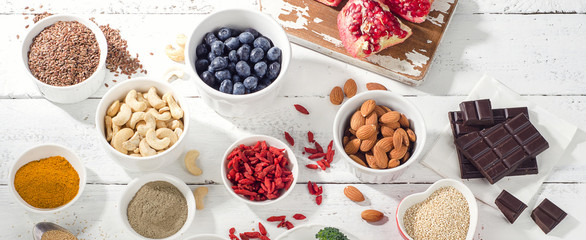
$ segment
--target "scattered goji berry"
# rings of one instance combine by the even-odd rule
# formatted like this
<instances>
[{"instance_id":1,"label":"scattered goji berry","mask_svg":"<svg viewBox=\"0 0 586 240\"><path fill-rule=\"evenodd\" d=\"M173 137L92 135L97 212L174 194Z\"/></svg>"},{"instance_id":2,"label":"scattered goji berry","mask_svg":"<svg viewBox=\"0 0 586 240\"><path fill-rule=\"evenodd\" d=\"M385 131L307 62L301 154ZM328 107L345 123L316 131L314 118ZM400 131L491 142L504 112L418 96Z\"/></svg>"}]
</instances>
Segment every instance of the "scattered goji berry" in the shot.
<instances>
[{"instance_id":1,"label":"scattered goji berry","mask_svg":"<svg viewBox=\"0 0 586 240\"><path fill-rule=\"evenodd\" d=\"M291 222L287 221L285 223L286 228L289 230L293 228L294 228L294 226Z\"/></svg>"},{"instance_id":2,"label":"scattered goji berry","mask_svg":"<svg viewBox=\"0 0 586 240\"><path fill-rule=\"evenodd\" d=\"M244 235L249 238L260 238L261 234L262 233L256 232L244 232Z\"/></svg>"},{"instance_id":3,"label":"scattered goji berry","mask_svg":"<svg viewBox=\"0 0 586 240\"><path fill-rule=\"evenodd\" d=\"M281 221L285 220L286 216L272 216L268 218L267 221L270 222L274 222Z\"/></svg>"},{"instance_id":4,"label":"scattered goji berry","mask_svg":"<svg viewBox=\"0 0 586 240\"><path fill-rule=\"evenodd\" d=\"M245 234L241 233L239 235L242 240L249 240L249 239Z\"/></svg>"},{"instance_id":5,"label":"scattered goji berry","mask_svg":"<svg viewBox=\"0 0 586 240\"><path fill-rule=\"evenodd\" d=\"M233 227L229 229L229 233L232 234L234 234L236 230L235 229L234 227Z\"/></svg>"},{"instance_id":6,"label":"scattered goji berry","mask_svg":"<svg viewBox=\"0 0 586 240\"><path fill-rule=\"evenodd\" d=\"M317 196L315 200L317 205L321 205L322 201L322 195L318 195L320 196Z\"/></svg>"},{"instance_id":7,"label":"scattered goji berry","mask_svg":"<svg viewBox=\"0 0 586 240\"><path fill-rule=\"evenodd\" d=\"M310 159L315 159L320 158L325 156L325 153L316 153L311 155L307 158Z\"/></svg>"},{"instance_id":8,"label":"scattered goji berry","mask_svg":"<svg viewBox=\"0 0 586 240\"><path fill-rule=\"evenodd\" d=\"M267 234L266 228L264 226L261 222L258 223L259 227L259 231L261 234L266 236Z\"/></svg>"},{"instance_id":9,"label":"scattered goji berry","mask_svg":"<svg viewBox=\"0 0 586 240\"><path fill-rule=\"evenodd\" d=\"M306 219L306 218L307 217L302 214L296 214L292 217L297 220L301 220Z\"/></svg>"},{"instance_id":10,"label":"scattered goji berry","mask_svg":"<svg viewBox=\"0 0 586 240\"><path fill-rule=\"evenodd\" d=\"M315 142L314 141L314 134L310 131L309 130L307 134L308 136L308 141L311 143Z\"/></svg>"},{"instance_id":11,"label":"scattered goji berry","mask_svg":"<svg viewBox=\"0 0 586 240\"><path fill-rule=\"evenodd\" d=\"M307 164L306 167L310 169L318 169L319 166L315 164Z\"/></svg>"},{"instance_id":12,"label":"scattered goji berry","mask_svg":"<svg viewBox=\"0 0 586 240\"><path fill-rule=\"evenodd\" d=\"M284 133L285 137L285 138L290 145L293 146L294 146L295 142L294 140L289 133L285 131Z\"/></svg>"},{"instance_id":13,"label":"scattered goji berry","mask_svg":"<svg viewBox=\"0 0 586 240\"><path fill-rule=\"evenodd\" d=\"M325 164L321 161L318 161L316 162L322 170L326 170L326 168Z\"/></svg>"},{"instance_id":14,"label":"scattered goji berry","mask_svg":"<svg viewBox=\"0 0 586 240\"><path fill-rule=\"evenodd\" d=\"M263 235L263 236L260 237L261 240L270 240L270 238L267 238L269 237Z\"/></svg>"},{"instance_id":15,"label":"scattered goji berry","mask_svg":"<svg viewBox=\"0 0 586 240\"><path fill-rule=\"evenodd\" d=\"M309 148L306 147L304 148L305 152L312 154L318 153L317 149Z\"/></svg>"},{"instance_id":16,"label":"scattered goji berry","mask_svg":"<svg viewBox=\"0 0 586 240\"><path fill-rule=\"evenodd\" d=\"M303 114L308 115L309 113L307 109L301 105L297 104L294 104L294 106L296 109L298 111Z\"/></svg>"},{"instance_id":17,"label":"scattered goji berry","mask_svg":"<svg viewBox=\"0 0 586 240\"><path fill-rule=\"evenodd\" d=\"M322 146L317 142L313 143L315 144L315 147L319 153L323 153L324 152Z\"/></svg>"},{"instance_id":18,"label":"scattered goji berry","mask_svg":"<svg viewBox=\"0 0 586 240\"><path fill-rule=\"evenodd\" d=\"M313 187L313 185L311 181L308 181L308 188L309 192L311 195L315 195L316 193Z\"/></svg>"}]
</instances>

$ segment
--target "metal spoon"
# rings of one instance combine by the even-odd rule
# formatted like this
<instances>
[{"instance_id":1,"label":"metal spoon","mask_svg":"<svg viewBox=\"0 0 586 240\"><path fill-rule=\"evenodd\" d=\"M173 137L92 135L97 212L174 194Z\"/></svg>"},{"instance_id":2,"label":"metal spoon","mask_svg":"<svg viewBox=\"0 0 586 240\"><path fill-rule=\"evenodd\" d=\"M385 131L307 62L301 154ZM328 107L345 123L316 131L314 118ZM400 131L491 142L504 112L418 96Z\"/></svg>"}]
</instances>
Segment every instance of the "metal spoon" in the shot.
<instances>
[{"instance_id":1,"label":"metal spoon","mask_svg":"<svg viewBox=\"0 0 586 240\"><path fill-rule=\"evenodd\" d=\"M32 230L34 240L41 240L42 236L44 233L52 230L56 230L63 231L68 233L72 233L66 229L56 224L49 222L39 222L41 223L37 223L33 228L33 232Z\"/></svg>"}]
</instances>

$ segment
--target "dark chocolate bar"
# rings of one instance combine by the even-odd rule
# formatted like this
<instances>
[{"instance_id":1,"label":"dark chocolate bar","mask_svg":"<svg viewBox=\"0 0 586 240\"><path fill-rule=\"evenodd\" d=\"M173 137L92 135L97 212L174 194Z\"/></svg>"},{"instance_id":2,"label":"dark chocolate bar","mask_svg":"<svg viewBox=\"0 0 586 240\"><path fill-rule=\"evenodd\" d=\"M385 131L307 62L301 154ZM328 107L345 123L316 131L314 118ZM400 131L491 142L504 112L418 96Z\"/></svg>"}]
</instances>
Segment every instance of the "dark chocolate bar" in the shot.
<instances>
[{"instance_id":1,"label":"dark chocolate bar","mask_svg":"<svg viewBox=\"0 0 586 240\"><path fill-rule=\"evenodd\" d=\"M461 136L472 132L481 130L492 126L484 126L480 127L463 125L462 112L458 111L449 112L449 119L451 126L454 140ZM461 152L460 150L457 150L457 154L459 161L460 170L462 179L484 178L483 176ZM528 111L527 107L516 107L518 108L493 109L494 124L498 124L503 122L507 119L511 118L519 114L524 113L528 118ZM507 176L513 176L534 174L538 174L538 167L536 159L534 157L527 160L511 173Z\"/></svg>"},{"instance_id":2,"label":"dark chocolate bar","mask_svg":"<svg viewBox=\"0 0 586 240\"><path fill-rule=\"evenodd\" d=\"M542 229L544 233L548 233L558 225L567 215L567 213L554 204L546 198L531 212L531 217L538 226Z\"/></svg>"},{"instance_id":3,"label":"dark chocolate bar","mask_svg":"<svg viewBox=\"0 0 586 240\"><path fill-rule=\"evenodd\" d=\"M476 132L469 133L456 139L455 143L458 148L482 174L492 185L512 172L522 163L532 157L534 157L549 147L548 143L532 124L524 114L520 114L515 117L495 126Z\"/></svg>"},{"instance_id":4,"label":"dark chocolate bar","mask_svg":"<svg viewBox=\"0 0 586 240\"><path fill-rule=\"evenodd\" d=\"M461 103L460 108L462 113L463 121L464 125L469 126L473 126L494 125L494 121L492 108L491 103L489 99L480 99L482 100L466 101Z\"/></svg>"},{"instance_id":5,"label":"dark chocolate bar","mask_svg":"<svg viewBox=\"0 0 586 240\"><path fill-rule=\"evenodd\" d=\"M527 205L505 190L503 190L496 199L495 203L510 223L514 223L519 216L527 207Z\"/></svg>"}]
</instances>

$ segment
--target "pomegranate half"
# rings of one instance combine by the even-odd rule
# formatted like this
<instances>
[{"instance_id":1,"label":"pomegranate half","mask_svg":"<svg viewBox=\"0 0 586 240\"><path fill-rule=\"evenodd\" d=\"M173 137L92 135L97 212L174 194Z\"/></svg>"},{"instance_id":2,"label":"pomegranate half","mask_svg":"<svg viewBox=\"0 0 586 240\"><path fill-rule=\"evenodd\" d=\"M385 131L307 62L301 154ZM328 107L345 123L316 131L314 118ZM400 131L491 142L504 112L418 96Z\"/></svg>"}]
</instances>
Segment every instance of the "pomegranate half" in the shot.
<instances>
[{"instance_id":1,"label":"pomegranate half","mask_svg":"<svg viewBox=\"0 0 586 240\"><path fill-rule=\"evenodd\" d=\"M337 24L341 41L350 55L356 58L364 58L381 51L386 48L404 41L412 34L411 29L403 23L391 13L389 8L378 0L350 0L344 7L338 15L337 20Z\"/></svg>"}]
</instances>

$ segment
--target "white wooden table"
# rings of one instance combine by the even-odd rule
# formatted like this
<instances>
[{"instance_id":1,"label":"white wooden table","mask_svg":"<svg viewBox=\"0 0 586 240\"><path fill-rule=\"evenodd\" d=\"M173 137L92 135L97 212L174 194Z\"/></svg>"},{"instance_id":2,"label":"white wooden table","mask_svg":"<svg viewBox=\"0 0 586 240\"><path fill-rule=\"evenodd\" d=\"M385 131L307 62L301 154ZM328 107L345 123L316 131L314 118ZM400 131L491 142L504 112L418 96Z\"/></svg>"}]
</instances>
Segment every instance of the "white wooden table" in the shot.
<instances>
[{"instance_id":1,"label":"white wooden table","mask_svg":"<svg viewBox=\"0 0 586 240\"><path fill-rule=\"evenodd\" d=\"M455 109L485 72L554 113L586 130L586 46L583 42L586 36L586 3L582 0L509 0L481 1L461 0L425 82L419 87L413 88L381 77L295 45L293 49L292 63L286 77L286 82L274 106L260 115L229 118L220 116L202 102L191 79L172 82L186 97L194 117L186 148L201 150L203 175L195 177L186 172L180 160L160 171L180 177L192 188L203 185L210 189L205 209L198 213L186 236L202 233L214 233L226 236L229 228L234 227L240 232L249 230L262 220L273 239L285 230L263 220L272 215L302 213L309 217L293 224L313 223L332 224L351 232L363 239L399 239L394 218L396 206L403 197L423 190L441 177L420 164L414 165L395 182L384 184L363 184L346 170L338 155L327 172L301 169L298 184L288 198L270 207L249 206L232 198L221 184L219 163L226 148L237 138L251 134L265 134L283 138L282 131L289 131L298 142L293 150L300 155L307 130L313 131L319 143L326 144L332 139L331 124L338 108L330 104L328 96L330 89L353 77L363 92L365 82L378 82L395 92L405 95L421 109L429 129L429 144L447 124L446 112ZM100 23L119 28L129 44L130 51L138 54L150 76L158 77L173 64L164 54L164 46L173 42L176 34L189 32L206 14L226 7L259 8L257 0L179 0L77 1L73 4L64 0L47 2L39 0L22 1L6 0L0 2L0 167L0 239L31 239L31 228L39 221L51 221L63 225L83 239L128 239L132 237L122 228L117 215L120 194L130 180L143 174L127 172L114 163L99 145L94 125L95 109L101 97L109 88L103 87L91 98L79 103L67 105L55 104L44 99L26 76L19 58L21 41L33 19L23 19L31 13L25 6L33 7L35 12L71 13L94 18ZM57 143L72 147L85 162L88 172L87 186L81 198L67 210L55 214L41 215L27 212L8 195L8 174L10 165L26 149L40 143ZM535 198L547 197L569 213L578 226L568 233L543 236L549 238L583 239L586 234L586 209L583 202L586 197L586 161L559 163ZM479 202L480 217L475 239L507 239L506 232L515 229L495 209ZM344 198L342 189L349 184L357 185L371 201L366 205L358 205ZM383 211L387 218L381 224L368 224L360 219L360 212L368 207ZM305 186L306 181L314 181L324 185L324 200L321 206L315 205ZM299 115L291 106L296 103L303 104L313 113L308 116ZM126 78L109 74L106 81L110 87ZM300 156L301 163L309 161Z\"/></svg>"}]
</instances>

